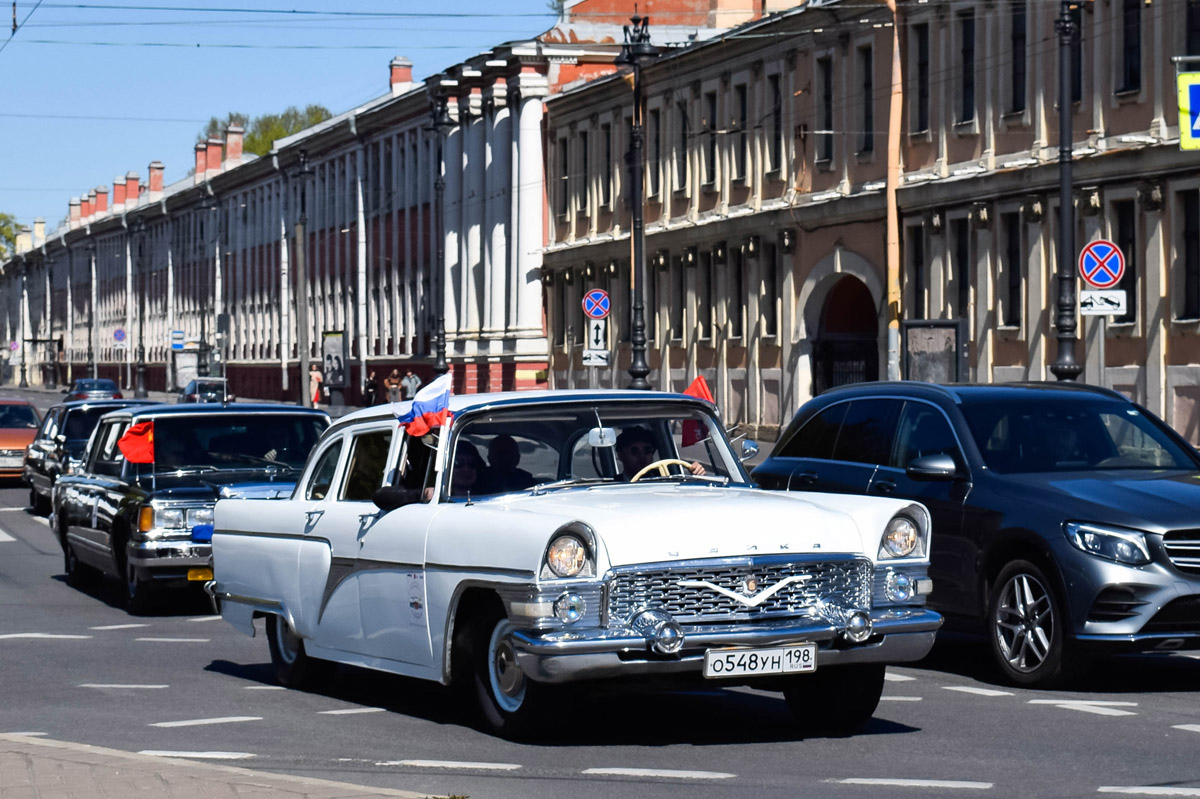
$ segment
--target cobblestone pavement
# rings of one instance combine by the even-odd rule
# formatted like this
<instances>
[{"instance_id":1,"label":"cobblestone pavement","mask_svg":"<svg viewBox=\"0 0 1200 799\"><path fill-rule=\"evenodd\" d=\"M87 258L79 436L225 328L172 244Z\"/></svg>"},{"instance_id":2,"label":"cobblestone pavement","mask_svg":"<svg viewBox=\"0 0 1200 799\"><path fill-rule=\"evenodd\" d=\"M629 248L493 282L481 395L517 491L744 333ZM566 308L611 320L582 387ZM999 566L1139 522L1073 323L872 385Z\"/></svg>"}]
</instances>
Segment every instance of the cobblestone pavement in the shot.
<instances>
[{"instance_id":1,"label":"cobblestone pavement","mask_svg":"<svg viewBox=\"0 0 1200 799\"><path fill-rule=\"evenodd\" d=\"M277 797L300 799L372 799L376 797L401 797L420 799L426 795L407 791L384 789L324 780L257 772L246 769L121 751L94 746L15 735L0 735L0 796L4 799L136 799L140 797L188 797L194 799Z\"/></svg>"}]
</instances>

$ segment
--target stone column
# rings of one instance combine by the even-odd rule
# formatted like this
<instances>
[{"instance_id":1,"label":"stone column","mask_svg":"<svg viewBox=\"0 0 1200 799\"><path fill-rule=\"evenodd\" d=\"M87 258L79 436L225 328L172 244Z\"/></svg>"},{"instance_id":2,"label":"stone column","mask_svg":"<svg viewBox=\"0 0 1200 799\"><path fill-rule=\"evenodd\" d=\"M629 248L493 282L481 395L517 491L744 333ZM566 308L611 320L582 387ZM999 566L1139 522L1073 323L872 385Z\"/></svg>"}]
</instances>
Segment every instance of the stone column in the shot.
<instances>
[{"instance_id":1,"label":"stone column","mask_svg":"<svg viewBox=\"0 0 1200 799\"><path fill-rule=\"evenodd\" d=\"M534 340L528 342L532 352L545 353L546 345L542 332L541 250L544 240L545 189L544 184L542 142L543 99L548 93L548 82L545 76L532 70L522 72L517 78L520 101L517 140L519 154L518 183L517 257L513 266L517 277L517 333Z\"/></svg>"},{"instance_id":2,"label":"stone column","mask_svg":"<svg viewBox=\"0 0 1200 799\"><path fill-rule=\"evenodd\" d=\"M464 141L464 128L458 124L446 136L443 154L443 165L433 164L435 176L439 169L444 169L445 188L443 217L445 226L444 235L444 247L445 263L440 265L443 290L445 327L448 336L466 326L459 317L459 275L462 269L462 256L460 245L462 238L462 156ZM459 105L455 102L451 104L450 112L457 124L465 120L465 115L459 113Z\"/></svg>"},{"instance_id":3,"label":"stone column","mask_svg":"<svg viewBox=\"0 0 1200 799\"><path fill-rule=\"evenodd\" d=\"M463 176L463 228L465 232L463 247L464 258L461 283L463 328L473 339L480 334L480 297L484 283L483 244L483 223L486 159L485 124L483 118L482 91L476 86L465 99L466 118L460 117L460 126L465 132L462 164ZM467 348L472 351L476 348L473 342Z\"/></svg>"},{"instance_id":4,"label":"stone column","mask_svg":"<svg viewBox=\"0 0 1200 799\"><path fill-rule=\"evenodd\" d=\"M486 305L484 319L484 334L490 336L501 336L506 328L506 300L509 268L507 230L510 220L511 124L507 98L507 86L503 79L498 79L485 93L485 100L491 100L491 111L487 147L486 214L488 237L485 283Z\"/></svg>"}]
</instances>

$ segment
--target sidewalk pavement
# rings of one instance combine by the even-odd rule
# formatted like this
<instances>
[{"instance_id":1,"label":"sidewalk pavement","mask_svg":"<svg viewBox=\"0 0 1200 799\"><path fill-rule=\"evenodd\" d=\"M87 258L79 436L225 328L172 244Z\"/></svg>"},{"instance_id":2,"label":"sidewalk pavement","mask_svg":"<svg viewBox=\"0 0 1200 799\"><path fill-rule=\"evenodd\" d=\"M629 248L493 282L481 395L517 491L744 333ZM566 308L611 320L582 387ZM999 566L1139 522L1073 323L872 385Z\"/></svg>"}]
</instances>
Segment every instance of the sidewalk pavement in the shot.
<instances>
[{"instance_id":1,"label":"sidewalk pavement","mask_svg":"<svg viewBox=\"0 0 1200 799\"><path fill-rule=\"evenodd\" d=\"M62 388L51 389L40 385L17 389L15 386L6 385L0 387L25 392L43 394L52 397L63 398ZM332 417L337 418L361 409L357 406L351 405L331 406L323 403L319 409L324 410ZM169 392L148 390L146 398L167 404L174 404L178 396L176 392ZM276 400L264 400L245 397L237 397L240 402L293 405L293 403ZM125 391L125 396L130 399L133 395L132 391Z\"/></svg>"},{"instance_id":2,"label":"sidewalk pavement","mask_svg":"<svg viewBox=\"0 0 1200 799\"><path fill-rule=\"evenodd\" d=\"M409 799L423 799L427 794L270 773L181 759L134 753L87 745L9 734L0 736L0 795L6 799L91 799L98 797L119 797L123 799L178 797L193 799L222 799L226 797L281 797L288 799L371 799L377 797L405 797Z\"/></svg>"}]
</instances>

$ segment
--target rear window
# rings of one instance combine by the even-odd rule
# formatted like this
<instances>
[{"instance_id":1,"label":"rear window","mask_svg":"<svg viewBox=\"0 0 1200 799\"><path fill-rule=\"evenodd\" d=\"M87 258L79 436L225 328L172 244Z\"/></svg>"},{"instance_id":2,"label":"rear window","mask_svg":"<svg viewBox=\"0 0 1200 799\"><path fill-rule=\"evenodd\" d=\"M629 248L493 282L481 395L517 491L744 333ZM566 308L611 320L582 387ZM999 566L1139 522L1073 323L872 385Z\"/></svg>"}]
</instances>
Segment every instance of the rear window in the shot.
<instances>
[{"instance_id":1,"label":"rear window","mask_svg":"<svg viewBox=\"0 0 1200 799\"><path fill-rule=\"evenodd\" d=\"M76 390L83 391L117 391L117 385L113 380L99 379L89 379L87 380L80 380L76 382Z\"/></svg>"},{"instance_id":2,"label":"rear window","mask_svg":"<svg viewBox=\"0 0 1200 799\"><path fill-rule=\"evenodd\" d=\"M69 440L87 439L95 428L101 416L114 409L111 407L98 407L73 410L68 413L63 428L63 434Z\"/></svg>"},{"instance_id":3,"label":"rear window","mask_svg":"<svg viewBox=\"0 0 1200 799\"><path fill-rule=\"evenodd\" d=\"M304 415L282 414L246 414L217 413L160 417L154 421L155 466L157 470L170 470L193 467L213 467L219 469L249 468L272 465L301 468L327 424L322 419Z\"/></svg>"}]
</instances>

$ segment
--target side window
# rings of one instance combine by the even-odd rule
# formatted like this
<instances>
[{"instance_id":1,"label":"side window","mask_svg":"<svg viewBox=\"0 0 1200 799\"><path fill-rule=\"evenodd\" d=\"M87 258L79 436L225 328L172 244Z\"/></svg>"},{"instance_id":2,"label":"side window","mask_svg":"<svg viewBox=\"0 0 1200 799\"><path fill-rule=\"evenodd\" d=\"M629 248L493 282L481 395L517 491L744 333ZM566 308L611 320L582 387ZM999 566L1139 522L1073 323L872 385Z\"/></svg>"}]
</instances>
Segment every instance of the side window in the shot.
<instances>
[{"instance_id":1,"label":"side window","mask_svg":"<svg viewBox=\"0 0 1200 799\"><path fill-rule=\"evenodd\" d=\"M124 433L127 426L127 420L110 422L98 432L92 460L89 465L89 470L97 474L119 475L124 457L119 448L117 443Z\"/></svg>"},{"instance_id":2,"label":"side window","mask_svg":"<svg viewBox=\"0 0 1200 799\"><path fill-rule=\"evenodd\" d=\"M436 439L433 435L426 438L417 438L406 436L404 444L404 453L400 462L399 473L393 476L390 484L413 490L422 490L433 487L433 477L432 468L434 463L436 450Z\"/></svg>"},{"instance_id":3,"label":"side window","mask_svg":"<svg viewBox=\"0 0 1200 799\"><path fill-rule=\"evenodd\" d=\"M844 402L824 409L802 426L774 455L780 457L827 459L832 458L835 443L849 404Z\"/></svg>"},{"instance_id":4,"label":"side window","mask_svg":"<svg viewBox=\"0 0 1200 799\"><path fill-rule=\"evenodd\" d=\"M93 434L94 437L91 443L95 445L89 448L89 459L87 465L88 472L94 471L96 462L100 459L100 453L103 449L105 440L109 435L112 429L116 426L115 423L107 423L97 428Z\"/></svg>"},{"instance_id":5,"label":"side window","mask_svg":"<svg viewBox=\"0 0 1200 799\"><path fill-rule=\"evenodd\" d=\"M305 491L305 498L312 500L324 499L329 492L340 456L344 440L339 439L322 452L310 478Z\"/></svg>"},{"instance_id":6,"label":"side window","mask_svg":"<svg viewBox=\"0 0 1200 799\"><path fill-rule=\"evenodd\" d=\"M933 406L918 402L906 402L897 427L896 443L892 454L891 465L904 470L915 458L933 454L950 454L958 465L962 463L953 431L943 414Z\"/></svg>"},{"instance_id":7,"label":"side window","mask_svg":"<svg viewBox=\"0 0 1200 799\"><path fill-rule=\"evenodd\" d=\"M864 399L851 402L844 418L834 449L833 460L869 464L885 464L889 462L892 440L900 407L902 401L889 399Z\"/></svg>"},{"instance_id":8,"label":"side window","mask_svg":"<svg viewBox=\"0 0 1200 799\"><path fill-rule=\"evenodd\" d=\"M392 439L392 430L388 429L364 433L354 437L340 499L344 501L370 501L375 491L383 485L384 475Z\"/></svg>"},{"instance_id":9,"label":"side window","mask_svg":"<svg viewBox=\"0 0 1200 799\"><path fill-rule=\"evenodd\" d=\"M53 439L57 432L57 423L59 412L52 412L47 414L36 437L38 439Z\"/></svg>"}]
</instances>

